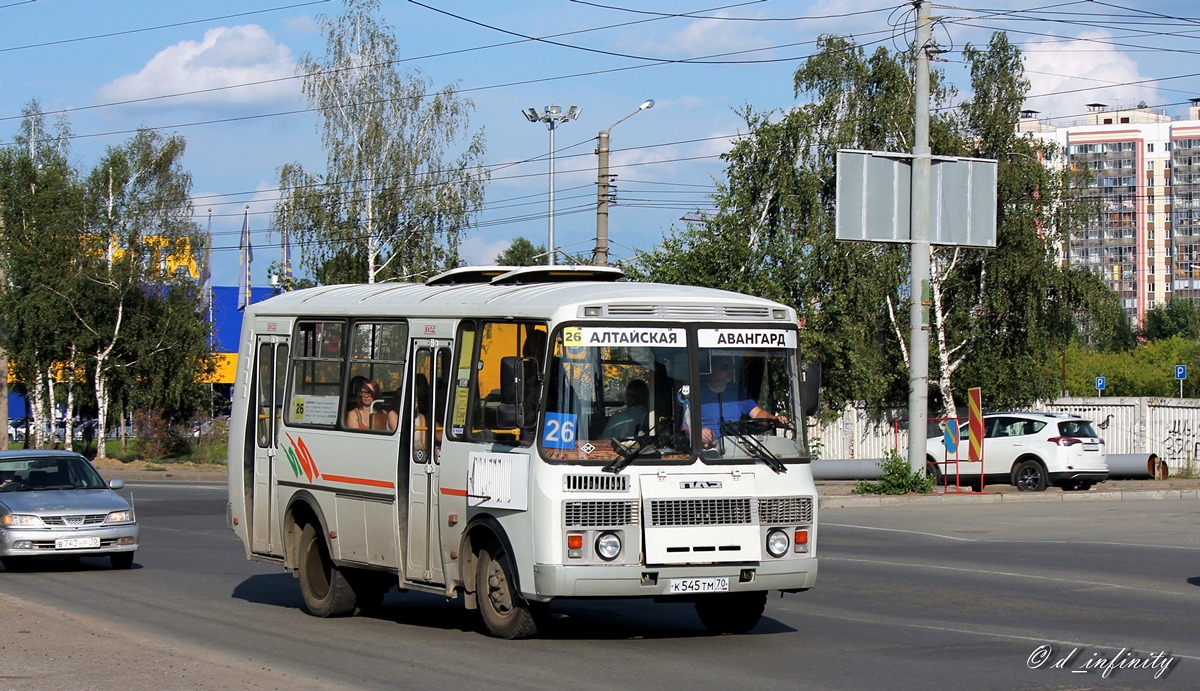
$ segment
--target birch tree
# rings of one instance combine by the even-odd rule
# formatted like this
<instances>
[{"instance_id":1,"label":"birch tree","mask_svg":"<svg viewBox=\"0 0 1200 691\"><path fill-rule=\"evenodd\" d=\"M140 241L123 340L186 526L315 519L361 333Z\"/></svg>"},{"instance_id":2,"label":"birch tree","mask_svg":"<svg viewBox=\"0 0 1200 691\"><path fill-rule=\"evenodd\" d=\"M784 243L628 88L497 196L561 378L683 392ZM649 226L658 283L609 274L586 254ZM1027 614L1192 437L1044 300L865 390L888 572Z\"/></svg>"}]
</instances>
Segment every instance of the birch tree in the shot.
<instances>
[{"instance_id":1,"label":"birch tree","mask_svg":"<svg viewBox=\"0 0 1200 691\"><path fill-rule=\"evenodd\" d=\"M421 276L458 265L461 237L483 202L483 185L487 176L480 164L484 149L483 131L469 132L469 118L474 106L451 85L437 89L421 71L399 73L400 52L392 28L373 16L380 9L377 0L344 0L341 16L318 18L326 39L326 53L321 57L305 54L299 64L304 93L321 118L322 141L327 157L324 173L306 170L296 162L280 167L281 197L275 208L275 227L288 229L301 254L300 263L323 283L377 281Z\"/></svg>"},{"instance_id":2,"label":"birch tree","mask_svg":"<svg viewBox=\"0 0 1200 691\"><path fill-rule=\"evenodd\" d=\"M14 146L0 149L0 209L4 231L0 238L7 282L0 293L0 310L4 323L4 346L12 358L12 371L23 386L33 420L26 443L30 448L54 445L54 377L61 372L75 373L80 364L71 357L76 323L66 305L77 294L76 280L84 259L78 237L84 220L81 185L68 160L70 130L64 120L51 127L36 100L25 106Z\"/></svg>"},{"instance_id":3,"label":"birch tree","mask_svg":"<svg viewBox=\"0 0 1200 691\"><path fill-rule=\"evenodd\" d=\"M141 130L122 146L110 147L86 179L91 231L85 234L89 267L82 281L87 289L87 298L71 303L71 309L83 332L82 343L88 354L99 424L96 438L104 440L114 379L130 380L133 387L149 386L145 377L129 376L140 368L194 386L205 369L192 355L198 333L199 347L206 348L200 299L194 285L169 272L172 253L186 254L199 245L199 229L191 219L191 176L180 165L186 146L181 136L166 136L150 130ZM191 305L191 327L181 330L163 319L148 327L144 322L154 316L154 304L188 299ZM180 349L171 370L145 369L146 362L175 348ZM103 443L98 444L98 457L105 457ZM150 398L150 405L163 403Z\"/></svg>"}]
</instances>

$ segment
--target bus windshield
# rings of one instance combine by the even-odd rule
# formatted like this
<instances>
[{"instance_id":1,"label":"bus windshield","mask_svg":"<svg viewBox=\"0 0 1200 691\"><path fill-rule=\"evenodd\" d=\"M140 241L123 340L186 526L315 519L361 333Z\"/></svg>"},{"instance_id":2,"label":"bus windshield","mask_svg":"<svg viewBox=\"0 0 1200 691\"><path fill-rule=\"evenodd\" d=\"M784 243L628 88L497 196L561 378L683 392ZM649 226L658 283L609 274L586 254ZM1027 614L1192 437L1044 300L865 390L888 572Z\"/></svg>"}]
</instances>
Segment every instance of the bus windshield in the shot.
<instances>
[{"instance_id":1,"label":"bus windshield","mask_svg":"<svg viewBox=\"0 0 1200 691\"><path fill-rule=\"evenodd\" d=\"M634 462L690 462L698 455L707 462L762 462L781 470L782 463L806 456L802 426L795 425L798 418L794 332L779 330L752 330L754 334L788 334L788 339L735 338L736 348L717 343L694 350L695 360L688 354L688 329L679 327L567 326L556 333L545 377L544 408L539 444L549 460L608 463L614 471ZM727 330L701 329L695 332L701 345L715 333L731 333Z\"/></svg>"}]
</instances>

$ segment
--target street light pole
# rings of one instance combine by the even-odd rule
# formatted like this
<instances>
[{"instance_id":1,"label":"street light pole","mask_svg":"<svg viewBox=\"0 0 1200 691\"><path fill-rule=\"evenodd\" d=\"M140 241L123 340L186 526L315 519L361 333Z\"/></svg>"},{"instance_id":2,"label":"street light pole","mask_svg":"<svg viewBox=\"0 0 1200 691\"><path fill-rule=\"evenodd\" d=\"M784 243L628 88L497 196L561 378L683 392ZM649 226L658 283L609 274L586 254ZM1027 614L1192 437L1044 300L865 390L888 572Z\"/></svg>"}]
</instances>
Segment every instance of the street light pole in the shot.
<instances>
[{"instance_id":1,"label":"street light pole","mask_svg":"<svg viewBox=\"0 0 1200 691\"><path fill-rule=\"evenodd\" d=\"M555 264L556 251L554 228L555 223L554 212L554 196L555 192L554 163L555 154L554 133L558 124L578 118L582 110L576 106L572 106L564 113L559 105L547 105L541 115L532 107L522 111L526 118L531 122L541 122L547 125L549 132L549 203L548 226L548 244L549 264Z\"/></svg>"},{"instance_id":2,"label":"street light pole","mask_svg":"<svg viewBox=\"0 0 1200 691\"><path fill-rule=\"evenodd\" d=\"M648 99L635 110L614 123L606 129L599 132L598 139L598 146L596 152L598 156L598 167L596 237L596 244L594 252L593 265L608 265L608 222L610 199L609 191L610 187L609 161L610 147L610 131L618 124L642 111L654 107L654 100Z\"/></svg>"}]
</instances>

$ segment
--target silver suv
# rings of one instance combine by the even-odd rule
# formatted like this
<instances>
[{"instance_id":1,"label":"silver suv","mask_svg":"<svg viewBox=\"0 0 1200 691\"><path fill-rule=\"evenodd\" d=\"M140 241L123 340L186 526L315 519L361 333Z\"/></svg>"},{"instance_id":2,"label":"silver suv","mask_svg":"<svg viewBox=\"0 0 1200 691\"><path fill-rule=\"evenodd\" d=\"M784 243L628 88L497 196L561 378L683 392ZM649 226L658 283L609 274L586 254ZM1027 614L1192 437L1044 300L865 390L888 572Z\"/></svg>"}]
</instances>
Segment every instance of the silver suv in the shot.
<instances>
[{"instance_id":1,"label":"silver suv","mask_svg":"<svg viewBox=\"0 0 1200 691\"><path fill-rule=\"evenodd\" d=\"M948 453L941 434L930 434L927 446L927 473L941 484L944 480L953 483L957 466L958 482L979 489L981 485L1003 483L1015 485L1020 491L1043 491L1050 484L1068 491L1083 491L1108 478L1109 471L1105 458L1104 441L1097 434L1091 421L1072 414L1033 412L997 412L984 415L983 463L969 462L968 437L965 421L960 424L960 442L955 453Z\"/></svg>"}]
</instances>

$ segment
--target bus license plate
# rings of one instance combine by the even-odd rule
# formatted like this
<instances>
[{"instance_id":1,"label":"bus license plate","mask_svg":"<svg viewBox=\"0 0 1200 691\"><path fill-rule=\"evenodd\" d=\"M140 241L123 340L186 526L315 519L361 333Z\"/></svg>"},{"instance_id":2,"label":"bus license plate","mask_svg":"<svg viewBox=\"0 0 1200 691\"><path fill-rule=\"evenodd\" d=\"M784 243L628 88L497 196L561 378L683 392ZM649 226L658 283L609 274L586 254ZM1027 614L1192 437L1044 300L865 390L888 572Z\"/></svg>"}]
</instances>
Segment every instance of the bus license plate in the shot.
<instances>
[{"instance_id":1,"label":"bus license plate","mask_svg":"<svg viewBox=\"0 0 1200 691\"><path fill-rule=\"evenodd\" d=\"M55 549L71 549L96 548L100 548L100 538L96 537L84 537L80 538L63 538L55 540Z\"/></svg>"},{"instance_id":2,"label":"bus license plate","mask_svg":"<svg viewBox=\"0 0 1200 691\"><path fill-rule=\"evenodd\" d=\"M689 579L671 579L668 584L668 592L674 594L699 593L725 592L729 591L729 577L718 577L717 578Z\"/></svg>"}]
</instances>

